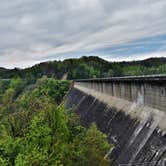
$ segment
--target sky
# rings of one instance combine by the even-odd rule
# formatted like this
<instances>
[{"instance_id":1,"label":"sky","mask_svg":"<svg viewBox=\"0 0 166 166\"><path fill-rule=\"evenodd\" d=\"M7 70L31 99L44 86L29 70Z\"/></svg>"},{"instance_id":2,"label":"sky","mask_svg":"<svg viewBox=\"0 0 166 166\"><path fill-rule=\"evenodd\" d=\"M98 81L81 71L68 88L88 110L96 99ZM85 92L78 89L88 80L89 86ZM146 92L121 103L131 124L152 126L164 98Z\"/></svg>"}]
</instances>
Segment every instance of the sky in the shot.
<instances>
[{"instance_id":1,"label":"sky","mask_svg":"<svg viewBox=\"0 0 166 166\"><path fill-rule=\"evenodd\" d=\"M16 67L23 68L28 67L41 62L53 60L62 60L68 58L77 58L83 56L100 56L100 57L110 61L123 61L145 59L151 57L166 57L166 0L0 0L0 67L12 68Z\"/></svg>"}]
</instances>

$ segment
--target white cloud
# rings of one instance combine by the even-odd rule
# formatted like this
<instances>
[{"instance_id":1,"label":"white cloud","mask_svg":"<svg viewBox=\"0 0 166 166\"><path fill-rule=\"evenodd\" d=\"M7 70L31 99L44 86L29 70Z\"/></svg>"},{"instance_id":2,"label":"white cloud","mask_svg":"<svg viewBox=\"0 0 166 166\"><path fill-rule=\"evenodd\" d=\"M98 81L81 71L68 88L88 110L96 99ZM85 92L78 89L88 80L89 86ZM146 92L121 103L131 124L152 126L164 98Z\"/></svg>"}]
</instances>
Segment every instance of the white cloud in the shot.
<instances>
[{"instance_id":1,"label":"white cloud","mask_svg":"<svg viewBox=\"0 0 166 166\"><path fill-rule=\"evenodd\" d=\"M0 66L9 67L25 67L40 61L50 59L50 54L52 59L56 59L60 55L63 57L69 53L85 52L92 52L98 49L116 46L127 43L134 40L166 33L166 0L139 0L135 1L131 0L120 0L116 1L112 0L35 0L17 0L13 1L5 0L1 0L0 13ZM120 60L118 58L122 59L121 56L114 59ZM133 58L135 59L135 53L133 53ZM140 48L144 44L142 41ZM137 44L136 47L140 47Z\"/></svg>"},{"instance_id":2,"label":"white cloud","mask_svg":"<svg viewBox=\"0 0 166 166\"><path fill-rule=\"evenodd\" d=\"M111 55L113 56L107 55L103 56L104 59L109 61L113 61L111 62L116 61L114 62L127 61L140 60L144 60L148 58L153 57L153 58L156 57L166 57L166 51L162 52L149 53L139 54L135 54L125 57L127 56L122 57L124 56L120 57L121 58Z\"/></svg>"}]
</instances>

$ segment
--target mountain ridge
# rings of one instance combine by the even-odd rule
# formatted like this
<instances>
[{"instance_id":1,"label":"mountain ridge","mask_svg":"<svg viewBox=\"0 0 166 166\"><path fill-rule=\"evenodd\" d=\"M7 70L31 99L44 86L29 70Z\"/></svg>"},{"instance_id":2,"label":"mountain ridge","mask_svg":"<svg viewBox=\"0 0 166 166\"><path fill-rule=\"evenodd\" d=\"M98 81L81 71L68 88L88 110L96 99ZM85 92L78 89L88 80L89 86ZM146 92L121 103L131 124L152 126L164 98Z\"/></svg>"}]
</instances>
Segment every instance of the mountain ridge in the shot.
<instances>
[{"instance_id":1,"label":"mountain ridge","mask_svg":"<svg viewBox=\"0 0 166 166\"><path fill-rule=\"evenodd\" d=\"M6 69L2 67L0 67L0 78L9 78L17 76L22 77L30 77L39 78L45 75L49 77L56 77L57 79L61 79L65 73L69 73L68 74L67 78L70 79L87 78L91 78L113 76L139 75L154 74L165 74L166 72L166 58L164 57L149 58L144 60L132 61L112 62L108 61L96 56L84 56L80 58L75 59L77 58L66 59L62 61L50 61L44 62L34 65L34 66L23 69L16 68L12 69Z\"/></svg>"}]
</instances>

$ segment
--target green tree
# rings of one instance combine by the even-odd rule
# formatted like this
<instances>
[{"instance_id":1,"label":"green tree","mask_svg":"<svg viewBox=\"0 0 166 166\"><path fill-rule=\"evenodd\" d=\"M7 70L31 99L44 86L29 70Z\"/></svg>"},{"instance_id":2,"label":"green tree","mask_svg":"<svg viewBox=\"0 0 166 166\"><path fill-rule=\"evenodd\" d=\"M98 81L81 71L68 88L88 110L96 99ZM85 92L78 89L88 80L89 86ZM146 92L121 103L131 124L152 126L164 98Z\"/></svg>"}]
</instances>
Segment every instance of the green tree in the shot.
<instances>
[{"instance_id":1,"label":"green tree","mask_svg":"<svg viewBox=\"0 0 166 166\"><path fill-rule=\"evenodd\" d=\"M110 165L110 163L109 159L105 159L104 157L110 148L110 146L108 142L107 141L107 137L106 135L102 133L97 129L95 124L92 124L92 125L87 131L82 133L83 134L78 135L78 137L74 141L76 145L74 145L80 149L81 150L79 150L81 154L80 157L78 156L80 158L80 162L79 164L83 166L84 165L89 166L93 165L94 166L99 166L99 165L103 166Z\"/></svg>"},{"instance_id":2,"label":"green tree","mask_svg":"<svg viewBox=\"0 0 166 166\"><path fill-rule=\"evenodd\" d=\"M81 127L79 116L75 114L72 110L65 110L63 103L63 98L68 91L70 82L68 81L61 81L45 77L39 79L35 85L32 85L24 84L24 80L18 78L11 80L11 81L3 96L4 102L1 106L0 111L1 111L0 136L0 165L17 166L27 166L31 165L40 166L61 166L65 165L70 166L82 166L86 165L103 166L109 164L109 160L104 158L110 146L106 136L99 131L97 129L95 125L93 125L88 129L82 126Z\"/></svg>"}]
</instances>

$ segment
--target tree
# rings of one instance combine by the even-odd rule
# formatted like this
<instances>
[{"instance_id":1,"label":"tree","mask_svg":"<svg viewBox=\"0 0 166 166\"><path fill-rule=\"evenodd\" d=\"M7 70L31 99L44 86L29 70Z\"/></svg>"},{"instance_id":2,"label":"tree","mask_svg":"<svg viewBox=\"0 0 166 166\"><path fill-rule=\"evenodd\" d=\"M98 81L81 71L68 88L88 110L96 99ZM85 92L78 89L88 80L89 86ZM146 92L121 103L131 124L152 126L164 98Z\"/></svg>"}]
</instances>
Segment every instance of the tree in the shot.
<instances>
[{"instance_id":1,"label":"tree","mask_svg":"<svg viewBox=\"0 0 166 166\"><path fill-rule=\"evenodd\" d=\"M78 149L77 156L74 157L78 157L78 163L76 163L76 165L85 166L83 165L90 166L105 166L110 165L110 163L109 159L105 159L104 157L110 148L110 144L107 141L107 136L99 131L94 123L88 130L86 130L78 135L74 141L75 148L77 147Z\"/></svg>"},{"instance_id":2,"label":"tree","mask_svg":"<svg viewBox=\"0 0 166 166\"><path fill-rule=\"evenodd\" d=\"M96 126L94 125L88 129L84 127L80 124L79 116L75 114L72 110L65 110L63 103L63 99L69 88L69 81L61 81L51 78L43 77L37 81L37 83L29 88L27 88L28 84L24 84L24 80L17 78L12 80L5 92L3 96L4 101L0 109L1 116L0 131L0 165L4 165L26 166L33 165L38 166L42 165L55 166L65 165L70 166L77 166L92 165L97 166L101 165L103 166L109 164L109 159L103 159L110 146L106 136L97 130Z\"/></svg>"}]
</instances>

